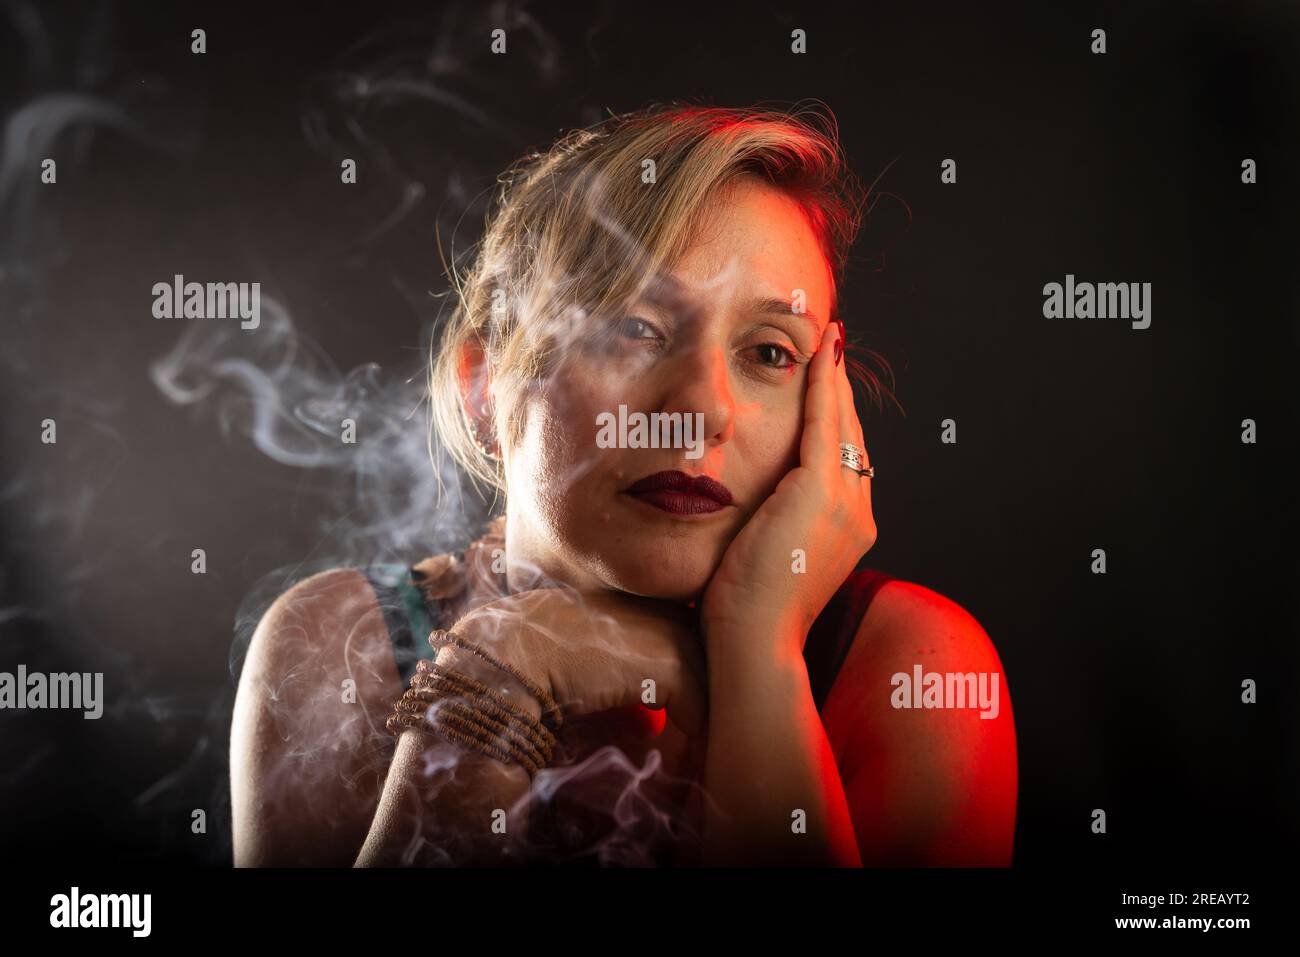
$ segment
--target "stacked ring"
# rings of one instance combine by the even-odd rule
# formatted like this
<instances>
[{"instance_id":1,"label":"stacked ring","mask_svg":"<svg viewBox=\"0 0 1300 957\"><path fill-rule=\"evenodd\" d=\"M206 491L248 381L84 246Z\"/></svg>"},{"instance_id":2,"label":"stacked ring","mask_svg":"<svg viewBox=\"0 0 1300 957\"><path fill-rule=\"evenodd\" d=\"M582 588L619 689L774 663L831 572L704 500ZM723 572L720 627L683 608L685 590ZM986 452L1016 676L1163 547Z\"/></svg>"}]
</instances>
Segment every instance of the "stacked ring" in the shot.
<instances>
[{"instance_id":1,"label":"stacked ring","mask_svg":"<svg viewBox=\"0 0 1300 957\"><path fill-rule=\"evenodd\" d=\"M854 471L860 476L874 478L874 468L870 466L863 467L866 461L866 451L858 446L842 442L839 446L842 465Z\"/></svg>"}]
</instances>

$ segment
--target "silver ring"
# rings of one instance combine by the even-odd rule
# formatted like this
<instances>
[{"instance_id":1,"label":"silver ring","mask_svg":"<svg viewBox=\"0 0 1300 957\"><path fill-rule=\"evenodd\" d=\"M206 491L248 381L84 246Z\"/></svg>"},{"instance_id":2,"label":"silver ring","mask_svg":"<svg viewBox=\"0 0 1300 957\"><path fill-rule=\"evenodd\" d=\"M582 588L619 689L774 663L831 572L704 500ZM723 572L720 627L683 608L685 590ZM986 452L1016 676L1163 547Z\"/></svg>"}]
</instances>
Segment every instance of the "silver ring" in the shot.
<instances>
[{"instance_id":1,"label":"silver ring","mask_svg":"<svg viewBox=\"0 0 1300 957\"><path fill-rule=\"evenodd\" d=\"M866 450L849 443L840 443L839 448L842 465L854 471L861 476L874 478L874 468L870 466L863 468L865 462Z\"/></svg>"}]
</instances>

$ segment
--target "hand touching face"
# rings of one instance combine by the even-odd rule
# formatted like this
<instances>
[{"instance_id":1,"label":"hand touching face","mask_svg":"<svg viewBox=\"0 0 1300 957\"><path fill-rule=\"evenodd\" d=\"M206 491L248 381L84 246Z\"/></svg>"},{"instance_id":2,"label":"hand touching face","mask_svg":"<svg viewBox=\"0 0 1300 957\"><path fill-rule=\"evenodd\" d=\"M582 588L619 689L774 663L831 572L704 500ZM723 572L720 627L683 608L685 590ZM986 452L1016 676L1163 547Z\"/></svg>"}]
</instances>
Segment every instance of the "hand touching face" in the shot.
<instances>
[{"instance_id":1,"label":"hand touching face","mask_svg":"<svg viewBox=\"0 0 1300 957\"><path fill-rule=\"evenodd\" d=\"M828 322L832 291L831 270L802 208L789 196L753 177L742 177L721 195L693 244L667 277L621 315L590 318L598 327L566 350L554 367L551 381L524 405L525 425L520 443L505 451L510 562L525 561L577 587L608 588L685 602L700 595L733 538L798 461L808 367ZM618 416L622 405L626 414L680 413L703 425L695 448L602 448L598 440L602 413Z\"/></svg>"}]
</instances>

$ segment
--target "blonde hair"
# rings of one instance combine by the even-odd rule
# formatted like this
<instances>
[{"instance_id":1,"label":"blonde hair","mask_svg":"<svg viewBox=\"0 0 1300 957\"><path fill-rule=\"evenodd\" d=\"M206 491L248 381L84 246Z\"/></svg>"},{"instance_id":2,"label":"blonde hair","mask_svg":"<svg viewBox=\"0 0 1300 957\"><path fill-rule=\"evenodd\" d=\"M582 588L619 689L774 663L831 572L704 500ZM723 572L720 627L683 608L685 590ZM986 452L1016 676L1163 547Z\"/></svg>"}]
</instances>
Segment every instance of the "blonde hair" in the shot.
<instances>
[{"instance_id":1,"label":"blonde hair","mask_svg":"<svg viewBox=\"0 0 1300 957\"><path fill-rule=\"evenodd\" d=\"M710 205L737 176L756 175L794 198L805 212L832 270L832 318L836 317L837 290L863 213L864 191L844 160L833 115L811 108L786 112L762 108L719 108L672 102L610 117L592 127L569 132L546 151L528 153L497 178L499 186L476 257L464 279L451 275L458 302L441 335L441 346L430 367L431 428L438 432L445 448L472 478L505 492L501 463L480 449L464 409L459 374L462 346L476 340L491 372L494 421L507 425L504 441L519 442L524 422L518 406L527 391L542 381L562 336L580 334L577 319L627 301L671 267L689 247Z\"/></svg>"}]
</instances>

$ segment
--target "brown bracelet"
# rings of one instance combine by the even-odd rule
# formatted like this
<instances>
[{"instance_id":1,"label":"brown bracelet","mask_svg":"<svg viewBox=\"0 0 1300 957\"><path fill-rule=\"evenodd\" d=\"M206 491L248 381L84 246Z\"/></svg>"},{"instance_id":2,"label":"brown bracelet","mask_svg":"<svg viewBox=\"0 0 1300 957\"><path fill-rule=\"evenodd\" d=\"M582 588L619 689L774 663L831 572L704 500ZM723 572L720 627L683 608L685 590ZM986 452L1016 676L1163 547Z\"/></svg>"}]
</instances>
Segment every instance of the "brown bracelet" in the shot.
<instances>
[{"instance_id":1,"label":"brown bracelet","mask_svg":"<svg viewBox=\"0 0 1300 957\"><path fill-rule=\"evenodd\" d=\"M418 675L412 687L425 688L435 688L473 698L480 709L503 722L521 729L535 746L545 749L554 747L555 736L533 716L496 697L481 684L463 675L435 666L436 671Z\"/></svg>"},{"instance_id":2,"label":"brown bracelet","mask_svg":"<svg viewBox=\"0 0 1300 957\"><path fill-rule=\"evenodd\" d=\"M472 708L454 701L447 701L441 706L440 721L472 737L482 744L494 750L496 756L508 763L516 763L524 766L532 777L544 764L539 754L523 751L512 742L503 747L501 736L483 724L478 713Z\"/></svg>"},{"instance_id":3,"label":"brown bracelet","mask_svg":"<svg viewBox=\"0 0 1300 957\"><path fill-rule=\"evenodd\" d=\"M532 776L539 768L537 762L526 754L517 754L510 748L504 747L472 719L461 715L455 716L447 712L445 705L438 708L436 719L430 723L426 715L427 706L416 702L414 710L421 712L413 715L409 708L405 712L400 708L388 717L387 726L389 731L398 735L408 730L414 730L422 736L439 735L461 745L506 763L519 764Z\"/></svg>"},{"instance_id":4,"label":"brown bracelet","mask_svg":"<svg viewBox=\"0 0 1300 957\"><path fill-rule=\"evenodd\" d=\"M396 703L385 725L391 733L399 735L406 730L415 730L423 735L436 733L458 744L505 762L522 765L532 777L551 760L555 743L554 735L533 716L490 692L484 684L471 677L423 659L417 663L417 674L412 677L411 686Z\"/></svg>"},{"instance_id":5,"label":"brown bracelet","mask_svg":"<svg viewBox=\"0 0 1300 957\"><path fill-rule=\"evenodd\" d=\"M546 728L525 712L505 710L487 696L475 695L477 689L466 686L465 676L440 668L437 673L419 674L412 680L412 687L421 692L444 692L446 697L466 697L473 701L475 709L484 716L484 721L506 737L519 736L522 747L534 749L548 761L554 748L555 738Z\"/></svg>"},{"instance_id":6,"label":"brown bracelet","mask_svg":"<svg viewBox=\"0 0 1300 957\"><path fill-rule=\"evenodd\" d=\"M512 665L495 657L479 646L450 631L443 629L434 629L428 637L428 643L436 651L440 645L449 643L475 654L486 662L516 678L541 704L543 713L542 722L550 721L552 730L558 731L562 727L563 721L559 706L551 695Z\"/></svg>"},{"instance_id":7,"label":"brown bracelet","mask_svg":"<svg viewBox=\"0 0 1300 957\"><path fill-rule=\"evenodd\" d=\"M423 681L429 680L430 676L437 676L445 682L454 682L462 688L475 694L489 699L496 707L492 711L503 710L514 716L527 727L535 732L540 739L539 744L544 742L553 748L555 739L551 731L539 723L538 719L490 689L484 683L462 673L453 671L437 664L429 659L421 659L417 661L416 674Z\"/></svg>"},{"instance_id":8,"label":"brown bracelet","mask_svg":"<svg viewBox=\"0 0 1300 957\"><path fill-rule=\"evenodd\" d=\"M458 699L460 695L454 692L447 694L447 689L435 687L415 689L422 697L426 695L431 699L443 698L443 702L439 707L445 708L449 714L456 714L467 720L471 720L498 739L503 746L510 747L513 752L525 754L542 766L549 761L553 748L529 734L526 726L521 728L511 719L504 720L487 712L480 700L467 705Z\"/></svg>"}]
</instances>

